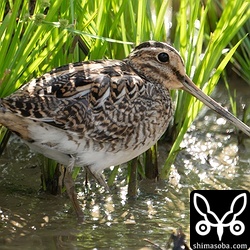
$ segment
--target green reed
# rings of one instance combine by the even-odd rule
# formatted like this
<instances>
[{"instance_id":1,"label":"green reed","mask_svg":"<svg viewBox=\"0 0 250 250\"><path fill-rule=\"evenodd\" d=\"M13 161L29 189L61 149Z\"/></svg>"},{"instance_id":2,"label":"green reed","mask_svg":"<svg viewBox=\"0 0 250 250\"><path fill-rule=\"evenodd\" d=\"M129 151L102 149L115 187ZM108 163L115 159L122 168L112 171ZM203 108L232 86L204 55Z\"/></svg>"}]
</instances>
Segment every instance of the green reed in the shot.
<instances>
[{"instance_id":1,"label":"green reed","mask_svg":"<svg viewBox=\"0 0 250 250\"><path fill-rule=\"evenodd\" d=\"M107 58L121 59L127 56L133 47L143 41L150 40L169 41L179 50L186 64L186 71L193 79L196 84L209 94L213 91L221 73L229 60L233 60L232 55L240 44L237 42L244 37L245 32L242 28L250 16L250 5L248 1L222 0L223 8L217 2L208 0L204 6L199 0L182 0L178 1L162 0L140 0L136 1L126 0L73 0L67 1L59 0L55 1L43 0L31 4L28 0L10 0L3 0L0 4L0 54L5 56L0 56L0 97L7 96L23 84L53 68L72 62ZM170 153L166 152L166 162L160 174L161 178L167 178L171 166L174 162L176 154L180 149L180 144L188 128L197 115L202 105L191 96L181 91L174 91L172 95L176 108L172 125L168 130L168 135L173 144ZM138 157L138 172L143 176L152 176L150 172L150 166L154 166L153 171L157 171L157 152L155 146L143 157ZM242 35L228 53L223 54L223 49L228 48L232 39L236 39L240 31ZM44 172L53 170L50 177L57 167L53 162L50 169L44 168ZM113 182L118 168L114 168L109 184ZM1 129L0 137L4 137L5 132ZM237 59L237 63L241 64L243 60ZM169 25L170 21L173 25L171 29Z\"/></svg>"},{"instance_id":2,"label":"green reed","mask_svg":"<svg viewBox=\"0 0 250 250\"><path fill-rule=\"evenodd\" d=\"M182 0L180 6L181 18L177 18L177 24L175 36L175 41L186 64L186 68L187 74L191 76L196 84L208 95L212 92L218 81L220 76L227 64L242 41L241 39L228 53L223 54L223 51L229 44L250 16L250 3L242 1L234 1L230 0L226 1L222 12L212 33L207 28L208 22L208 14L211 7L215 3L208 0L206 6L200 6L199 1ZM170 170L170 166L174 163L175 158L180 148L180 144L187 130L199 112L202 106L201 102L195 100L195 98L186 93L180 91L175 93L176 99L176 111L174 117L174 129L173 133L175 136L173 145L161 173L161 178L167 178ZM192 16L186 11L187 7L191 8L191 3L193 9ZM209 33L204 32L208 30Z\"/></svg>"},{"instance_id":3,"label":"green reed","mask_svg":"<svg viewBox=\"0 0 250 250\"><path fill-rule=\"evenodd\" d=\"M232 40L231 45L232 47L239 40L243 39L242 44L239 49L239 51L238 49L230 60L233 65L232 69L242 78L244 79L247 84L250 84L250 35L249 37L250 29L250 19L248 19L244 25L239 31L236 35L236 37ZM247 36L245 35L248 34Z\"/></svg>"}]
</instances>

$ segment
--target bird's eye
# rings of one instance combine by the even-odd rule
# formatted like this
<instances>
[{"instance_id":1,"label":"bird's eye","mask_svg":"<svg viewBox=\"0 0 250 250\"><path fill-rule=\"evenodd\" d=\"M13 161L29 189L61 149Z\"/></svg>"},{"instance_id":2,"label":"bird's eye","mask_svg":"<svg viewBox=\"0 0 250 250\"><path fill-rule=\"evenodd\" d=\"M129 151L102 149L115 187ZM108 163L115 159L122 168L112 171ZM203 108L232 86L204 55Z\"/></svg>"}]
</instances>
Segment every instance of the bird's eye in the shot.
<instances>
[{"instance_id":1,"label":"bird's eye","mask_svg":"<svg viewBox=\"0 0 250 250\"><path fill-rule=\"evenodd\" d=\"M168 62L169 60L169 55L167 53L163 52L157 55L159 56L157 57L160 62Z\"/></svg>"}]
</instances>

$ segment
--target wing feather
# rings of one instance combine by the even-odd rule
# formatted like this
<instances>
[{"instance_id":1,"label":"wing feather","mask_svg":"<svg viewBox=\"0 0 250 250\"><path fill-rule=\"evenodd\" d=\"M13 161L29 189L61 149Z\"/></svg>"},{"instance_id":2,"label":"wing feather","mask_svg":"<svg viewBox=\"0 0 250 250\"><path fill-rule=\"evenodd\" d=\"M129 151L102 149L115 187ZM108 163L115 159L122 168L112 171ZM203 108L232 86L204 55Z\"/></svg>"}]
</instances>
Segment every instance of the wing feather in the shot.
<instances>
[{"instance_id":1,"label":"wing feather","mask_svg":"<svg viewBox=\"0 0 250 250\"><path fill-rule=\"evenodd\" d=\"M103 60L99 61L91 61L72 64L57 68L37 79L33 80L25 85L13 94L6 98L2 99L2 104L4 108L24 117L35 120L42 121L61 128L70 130L83 132L87 129L94 128L97 124L101 116L99 112L101 108L105 112L104 107L112 113L117 112L124 112L125 108L128 112L132 107L129 106L130 101L136 98L143 86L143 80L132 71L125 61L111 60ZM125 97L127 105L121 104ZM109 120L116 119L106 114Z\"/></svg>"}]
</instances>

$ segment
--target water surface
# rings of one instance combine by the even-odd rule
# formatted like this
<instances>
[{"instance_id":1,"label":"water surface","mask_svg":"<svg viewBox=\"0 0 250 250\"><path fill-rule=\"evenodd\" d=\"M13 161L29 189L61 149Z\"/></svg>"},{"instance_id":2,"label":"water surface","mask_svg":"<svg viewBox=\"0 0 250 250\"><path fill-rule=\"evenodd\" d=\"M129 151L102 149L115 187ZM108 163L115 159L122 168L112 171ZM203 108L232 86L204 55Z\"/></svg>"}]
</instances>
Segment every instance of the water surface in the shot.
<instances>
[{"instance_id":1,"label":"water surface","mask_svg":"<svg viewBox=\"0 0 250 250\"><path fill-rule=\"evenodd\" d=\"M41 157L31 151L20 141L13 136L0 161L0 249L107 249L156 249L143 239L148 239L164 248L173 230L181 227L189 240L189 193L195 189L245 189L250 190L250 139L244 136L243 144L239 145L234 127L211 111L205 108L191 127L182 144L183 149L179 154L173 167L169 181L161 181L157 182L145 180L139 183L139 190L137 199L127 200L127 187L124 178L126 174L126 168L121 169L111 193L107 193L95 184L91 184L88 192L84 187L85 174L81 173L77 179L76 186L85 215L85 222L80 224L76 220L68 199L66 195L55 196L39 192L40 186L40 166L42 162ZM243 91L248 85L237 83L237 93L239 97L238 103L250 104L249 91ZM221 86L216 89L214 98L227 106L228 99L225 89ZM160 158L165 159L167 146L160 142Z\"/></svg>"}]
</instances>

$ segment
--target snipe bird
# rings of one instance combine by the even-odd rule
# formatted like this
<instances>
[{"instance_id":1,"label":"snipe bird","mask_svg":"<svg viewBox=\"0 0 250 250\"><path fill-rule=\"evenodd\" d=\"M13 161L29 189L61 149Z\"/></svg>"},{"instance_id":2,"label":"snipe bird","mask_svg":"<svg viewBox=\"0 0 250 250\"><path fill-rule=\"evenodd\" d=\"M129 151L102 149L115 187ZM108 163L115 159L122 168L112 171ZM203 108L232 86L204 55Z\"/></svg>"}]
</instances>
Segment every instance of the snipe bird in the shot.
<instances>
[{"instance_id":1,"label":"snipe bird","mask_svg":"<svg viewBox=\"0 0 250 250\"><path fill-rule=\"evenodd\" d=\"M90 171L101 184L106 185L101 172L106 168L126 162L139 155L156 143L166 130L173 114L173 109L169 92L172 89L182 89L196 97L206 105L223 116L250 137L250 128L243 123L196 87L186 74L182 58L174 48L163 42L148 41L139 45L123 60L101 60L80 62L57 68L26 84L13 94L0 100L0 123L18 135L32 148L46 156L68 167L68 177L65 184L69 195L73 201L78 217L82 216L81 208L77 204L72 182L69 176L69 172L75 165L85 167Z\"/></svg>"}]
</instances>

